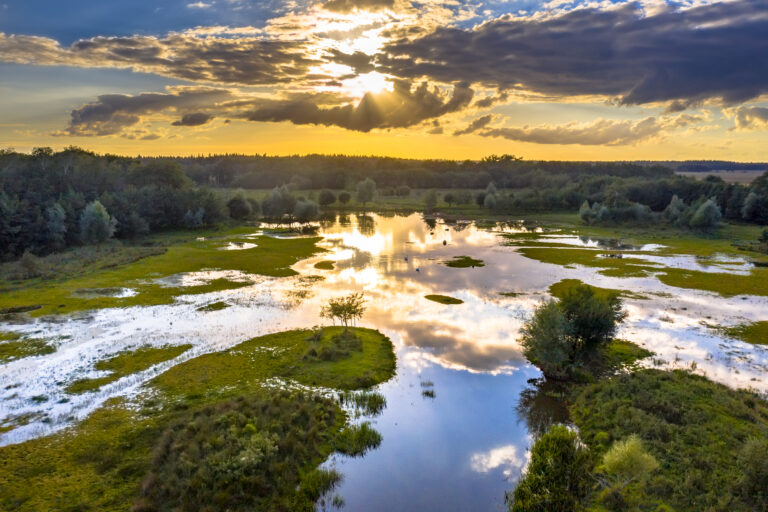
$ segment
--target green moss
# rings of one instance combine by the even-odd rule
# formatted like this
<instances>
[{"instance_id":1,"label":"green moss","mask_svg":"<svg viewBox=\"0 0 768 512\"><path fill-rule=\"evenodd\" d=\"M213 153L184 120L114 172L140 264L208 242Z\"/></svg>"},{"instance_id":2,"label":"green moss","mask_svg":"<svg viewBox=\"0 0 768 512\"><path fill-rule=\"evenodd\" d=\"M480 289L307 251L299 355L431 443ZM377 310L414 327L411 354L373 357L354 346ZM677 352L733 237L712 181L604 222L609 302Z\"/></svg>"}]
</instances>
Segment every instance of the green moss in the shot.
<instances>
[{"instance_id":1,"label":"green moss","mask_svg":"<svg viewBox=\"0 0 768 512\"><path fill-rule=\"evenodd\" d=\"M446 266L457 268L480 267L486 266L482 260L475 259L468 256L456 256L451 260L443 262Z\"/></svg>"},{"instance_id":2,"label":"green moss","mask_svg":"<svg viewBox=\"0 0 768 512\"><path fill-rule=\"evenodd\" d=\"M175 458L158 458L163 450L162 440L199 420L208 433L202 440L208 439L206 460L220 460L227 452L229 427L239 425L239 420L222 420L219 427L208 423L219 417L217 411L231 412L236 417L254 417L253 410L265 404L278 404L275 410L254 422L256 432L266 435L287 429L283 437L288 447L277 460L269 459L265 467L280 467L280 476L267 472L248 473L261 482L277 488L267 497L261 496L263 507L254 508L248 501L241 502L248 510L312 510L310 503L338 482L339 474L326 474L316 469L332 452L346 421L343 410L325 399L316 407L306 400L318 400L300 393L287 395L264 382L275 377L340 389L353 389L382 382L394 375L395 359L391 341L376 331L358 328L354 330L362 340L362 350L336 362L306 361L302 359L308 345L308 330L284 332L252 339L225 351L204 355L177 365L154 379L150 384L154 391L141 410L120 400L112 400L75 426L65 431L19 444L0 448L0 509L21 511L70 510L128 511L142 498L152 505L151 477L166 469L173 473ZM180 434L181 443L174 449L191 457L201 455L190 443L196 438ZM219 489L225 483L201 480L195 487L202 493L207 489ZM283 421L302 421L307 417L311 426L298 435L292 422L283 426ZM217 493L223 508L236 509L230 500L234 493ZM232 442L250 439L239 436L251 427L242 424ZM339 333L341 328L327 328L329 337ZM215 439L227 441L216 445Z\"/></svg>"},{"instance_id":3,"label":"green moss","mask_svg":"<svg viewBox=\"0 0 768 512\"><path fill-rule=\"evenodd\" d=\"M575 279L565 279L553 284L548 288L551 295L557 298L561 298L570 290L580 285L584 284L581 280ZM645 296L631 292L621 290L602 288L589 285L596 293L598 297L604 298L611 295L625 298L638 299L648 299Z\"/></svg>"},{"instance_id":4,"label":"green moss","mask_svg":"<svg viewBox=\"0 0 768 512\"><path fill-rule=\"evenodd\" d=\"M640 504L637 510L655 510L658 505L666 503L678 511L725 510L742 511L755 510L749 496L744 496L738 487L742 472L736 456L750 437L764 438L768 432L768 404L756 395L745 391L735 391L700 376L680 371L643 370L629 374L620 374L593 384L574 387L570 408L571 416L584 440L598 456L613 442L624 439L633 434L638 435L660 465L643 487L628 488L627 492L633 501Z\"/></svg>"},{"instance_id":5,"label":"green moss","mask_svg":"<svg viewBox=\"0 0 768 512\"><path fill-rule=\"evenodd\" d=\"M319 262L314 265L314 268L324 270L333 270L334 268L334 262L329 260L324 260Z\"/></svg>"},{"instance_id":6,"label":"green moss","mask_svg":"<svg viewBox=\"0 0 768 512\"><path fill-rule=\"evenodd\" d=\"M753 344L760 345L768 345L768 321L760 321L752 323L742 324L736 326L723 329L724 333L731 337Z\"/></svg>"},{"instance_id":7,"label":"green moss","mask_svg":"<svg viewBox=\"0 0 768 512\"><path fill-rule=\"evenodd\" d=\"M137 350L124 352L110 359L97 362L94 366L96 370L112 372L108 375L103 377L90 379L79 379L67 386L66 392L74 394L97 390L104 385L115 381L125 376L145 370L158 363L172 359L187 351L193 345L187 345L160 347L144 347Z\"/></svg>"},{"instance_id":8,"label":"green moss","mask_svg":"<svg viewBox=\"0 0 768 512\"><path fill-rule=\"evenodd\" d=\"M41 339L23 337L17 333L6 332L0 331L0 363L5 363L17 359L39 355L43 355L55 352L56 348L45 340Z\"/></svg>"},{"instance_id":9,"label":"green moss","mask_svg":"<svg viewBox=\"0 0 768 512\"><path fill-rule=\"evenodd\" d=\"M17 286L0 290L0 311L11 308L21 308L37 305L42 306L29 313L36 316L111 307L168 304L178 295L204 293L247 286L251 282L221 278L200 286L161 286L155 279L214 268L278 277L292 276L297 273L289 267L300 260L323 250L316 246L317 237L282 239L266 236L251 238L252 228L245 227L222 232L201 232L194 235L213 234L220 237L201 240L170 234L158 241L170 244L165 252L111 269L94 268L86 274L53 282L33 280ZM79 296L77 290L107 289L125 287L135 290L137 294L131 297ZM227 242L255 242L259 246L249 251L226 251L218 250Z\"/></svg>"},{"instance_id":10,"label":"green moss","mask_svg":"<svg viewBox=\"0 0 768 512\"><path fill-rule=\"evenodd\" d=\"M426 299L446 305L452 305L463 304L464 301L456 298L444 295L434 294L430 294L425 296Z\"/></svg>"}]
</instances>

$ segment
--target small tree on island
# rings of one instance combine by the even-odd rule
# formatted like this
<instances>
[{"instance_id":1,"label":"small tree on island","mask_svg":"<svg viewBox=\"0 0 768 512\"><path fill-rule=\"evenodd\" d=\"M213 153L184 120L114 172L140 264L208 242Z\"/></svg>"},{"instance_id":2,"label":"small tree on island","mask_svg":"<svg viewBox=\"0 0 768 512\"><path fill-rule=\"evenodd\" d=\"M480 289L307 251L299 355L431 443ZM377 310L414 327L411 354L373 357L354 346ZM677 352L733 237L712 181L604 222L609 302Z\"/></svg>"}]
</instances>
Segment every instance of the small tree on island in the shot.
<instances>
[{"instance_id":1,"label":"small tree on island","mask_svg":"<svg viewBox=\"0 0 768 512\"><path fill-rule=\"evenodd\" d=\"M321 309L321 317L331 319L334 323L337 319L344 327L344 333L347 334L349 326L362 316L366 308L364 296L362 292L357 293L352 293L346 296L329 300L329 303Z\"/></svg>"}]
</instances>

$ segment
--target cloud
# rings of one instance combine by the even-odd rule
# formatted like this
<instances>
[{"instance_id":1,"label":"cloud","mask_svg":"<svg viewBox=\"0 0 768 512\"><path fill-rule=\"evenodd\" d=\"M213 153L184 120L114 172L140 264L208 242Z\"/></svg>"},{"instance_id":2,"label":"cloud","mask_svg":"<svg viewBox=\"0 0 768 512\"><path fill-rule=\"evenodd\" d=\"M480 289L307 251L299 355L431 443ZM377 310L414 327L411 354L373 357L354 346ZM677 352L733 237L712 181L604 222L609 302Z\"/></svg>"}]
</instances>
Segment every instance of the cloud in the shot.
<instances>
[{"instance_id":1,"label":"cloud","mask_svg":"<svg viewBox=\"0 0 768 512\"><path fill-rule=\"evenodd\" d=\"M385 9L393 9L396 0L328 0L323 4L323 8L330 11L344 13L348 13L354 10L360 10L377 11Z\"/></svg>"},{"instance_id":2,"label":"cloud","mask_svg":"<svg viewBox=\"0 0 768 512\"><path fill-rule=\"evenodd\" d=\"M734 113L735 129L740 130L751 130L768 129L768 108L755 106L749 107L744 106L736 109Z\"/></svg>"},{"instance_id":3,"label":"cloud","mask_svg":"<svg viewBox=\"0 0 768 512\"><path fill-rule=\"evenodd\" d=\"M46 37L0 34L0 61L36 65L60 65L80 67L102 67L128 69L186 80L234 84L252 85L285 83L304 78L310 67L322 61L308 56L304 42L273 40L245 36L239 37L201 36L191 32L182 34L171 34L165 37L140 36L120 37L98 37L77 41L68 47L63 47L56 41Z\"/></svg>"},{"instance_id":4,"label":"cloud","mask_svg":"<svg viewBox=\"0 0 768 512\"><path fill-rule=\"evenodd\" d=\"M441 82L461 80L509 90L524 90L563 97L590 95L606 96L626 105L679 101L677 105L709 99L718 99L727 104L738 104L768 92L768 3L763 0L737 0L710 4L684 10L662 9L647 13L638 4L630 3L608 9L578 9L557 16L517 18L507 16L467 29L451 26L441 27L428 35L414 39L402 38L386 45L378 58L379 71L410 79L428 78Z\"/></svg>"},{"instance_id":5,"label":"cloud","mask_svg":"<svg viewBox=\"0 0 768 512\"><path fill-rule=\"evenodd\" d=\"M100 136L116 134L139 123L142 116L168 110L180 111L213 106L232 97L231 92L220 89L195 88L175 88L169 93L142 93L137 95L109 94L99 96L96 102L87 104L72 111L69 125L64 134L83 136ZM191 122L200 121L205 114L193 113L190 115L184 115L181 121L172 124L179 126L195 126Z\"/></svg>"},{"instance_id":6,"label":"cloud","mask_svg":"<svg viewBox=\"0 0 768 512\"><path fill-rule=\"evenodd\" d=\"M189 3L185 6L188 8L199 9L205 9L209 8L213 5L209 3L205 3L201 1L197 1L199 2Z\"/></svg>"},{"instance_id":7,"label":"cloud","mask_svg":"<svg viewBox=\"0 0 768 512\"><path fill-rule=\"evenodd\" d=\"M396 81L392 90L366 94L357 105L350 103L327 108L318 104L315 99L298 97L290 100L270 100L258 102L244 117L250 121L271 122L289 121L295 124L310 124L342 127L351 130L366 132L375 129L408 127L429 119L460 110L468 106L473 96L473 90L465 84L455 84L450 97L435 87L431 87L425 82L412 89L410 82L404 81Z\"/></svg>"},{"instance_id":8,"label":"cloud","mask_svg":"<svg viewBox=\"0 0 768 512\"><path fill-rule=\"evenodd\" d=\"M697 116L686 114L676 116L656 117L647 117L639 121L625 120L614 120L598 119L590 123L579 123L575 122L558 125L544 125L533 127L512 128L508 127L489 129L479 133L486 137L501 137L506 139L540 144L613 145L626 145L633 144L659 136L668 131L685 127L705 120L704 116Z\"/></svg>"},{"instance_id":9,"label":"cloud","mask_svg":"<svg viewBox=\"0 0 768 512\"><path fill-rule=\"evenodd\" d=\"M474 120L465 128L461 130L455 131L453 135L457 136L472 133L488 125L492 121L494 117L491 113L480 117Z\"/></svg>"},{"instance_id":10,"label":"cloud","mask_svg":"<svg viewBox=\"0 0 768 512\"><path fill-rule=\"evenodd\" d=\"M214 117L212 115L204 113L191 113L183 115L181 119L176 121L171 124L174 126L199 126L205 124L210 121Z\"/></svg>"},{"instance_id":11,"label":"cloud","mask_svg":"<svg viewBox=\"0 0 768 512\"><path fill-rule=\"evenodd\" d=\"M527 464L530 454L527 452L521 455L518 454L518 447L514 445L506 445L492 449L487 452L476 453L471 456L470 465L473 471L481 473L487 473L497 468L502 467L504 476L508 478L519 474Z\"/></svg>"}]
</instances>

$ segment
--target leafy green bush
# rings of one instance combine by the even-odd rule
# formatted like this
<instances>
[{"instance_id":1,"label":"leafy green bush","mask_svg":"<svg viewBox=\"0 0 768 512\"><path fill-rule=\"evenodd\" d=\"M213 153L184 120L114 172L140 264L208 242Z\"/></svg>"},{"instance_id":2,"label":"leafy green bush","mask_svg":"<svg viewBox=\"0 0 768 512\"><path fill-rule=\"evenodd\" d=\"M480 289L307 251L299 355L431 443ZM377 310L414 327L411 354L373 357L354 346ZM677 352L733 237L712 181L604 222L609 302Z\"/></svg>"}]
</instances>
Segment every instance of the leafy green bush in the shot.
<instances>
[{"instance_id":1,"label":"leafy green bush","mask_svg":"<svg viewBox=\"0 0 768 512\"><path fill-rule=\"evenodd\" d=\"M622 302L618 294L608 293L599 294L590 286L581 284L565 290L558 305L573 328L572 334L585 348L592 349L611 340L615 336L618 325L626 316L622 309Z\"/></svg>"}]
</instances>

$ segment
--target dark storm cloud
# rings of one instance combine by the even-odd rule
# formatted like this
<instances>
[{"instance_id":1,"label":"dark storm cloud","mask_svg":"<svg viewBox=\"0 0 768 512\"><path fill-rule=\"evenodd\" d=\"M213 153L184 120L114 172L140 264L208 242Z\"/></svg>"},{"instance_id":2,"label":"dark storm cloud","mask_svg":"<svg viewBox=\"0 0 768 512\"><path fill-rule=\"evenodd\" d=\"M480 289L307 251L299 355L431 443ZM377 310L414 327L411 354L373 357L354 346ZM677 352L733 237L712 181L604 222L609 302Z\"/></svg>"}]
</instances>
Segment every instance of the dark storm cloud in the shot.
<instances>
[{"instance_id":1,"label":"dark storm cloud","mask_svg":"<svg viewBox=\"0 0 768 512\"><path fill-rule=\"evenodd\" d=\"M204 37L193 34L173 34L162 38L146 36L114 37L99 37L78 41L65 48L54 40L38 36L8 35L0 33L0 61L28 64L123 68L186 80L250 85L283 83L302 78L307 73L308 67L320 61L307 57L303 43L246 37L231 38L210 36Z\"/></svg>"},{"instance_id":2,"label":"dark storm cloud","mask_svg":"<svg viewBox=\"0 0 768 512\"><path fill-rule=\"evenodd\" d=\"M183 115L181 119L172 123L173 126L198 126L203 125L210 121L213 117L212 115L204 113L192 113Z\"/></svg>"},{"instance_id":3,"label":"dark storm cloud","mask_svg":"<svg viewBox=\"0 0 768 512\"><path fill-rule=\"evenodd\" d=\"M617 98L621 104L640 104L678 100L677 109L691 102L717 97L727 104L738 104L768 92L768 3L764 0L740 0L707 5L682 11L668 9L646 17L638 5L630 4L608 10L580 9L553 18L521 19L501 18L470 29L443 27L426 36L412 40L402 39L386 46L378 59L381 71L412 79L427 77L439 81L465 80L506 89L519 88L557 96L602 95Z\"/></svg>"},{"instance_id":4,"label":"dark storm cloud","mask_svg":"<svg viewBox=\"0 0 768 512\"><path fill-rule=\"evenodd\" d=\"M534 127L525 126L521 128L509 127L484 130L478 134L487 137L499 137L511 140L541 144L609 145L628 145L644 141L662 135L666 132L704 121L704 117L685 114L676 116L656 117L647 117L639 121L625 120L613 120L599 119L591 123L582 124L576 123L571 123L560 125L546 125Z\"/></svg>"},{"instance_id":5,"label":"dark storm cloud","mask_svg":"<svg viewBox=\"0 0 768 512\"><path fill-rule=\"evenodd\" d=\"M454 132L454 135L460 135L469 134L475 132L480 129L485 127L492 121L494 116L492 114L488 114L480 117L472 121L465 129L459 130Z\"/></svg>"},{"instance_id":6,"label":"dark storm cloud","mask_svg":"<svg viewBox=\"0 0 768 512\"><path fill-rule=\"evenodd\" d=\"M375 68L373 62L373 57L359 51L349 54L333 49L329 55L329 59L340 64L346 65L354 69L357 74L364 74L373 71Z\"/></svg>"},{"instance_id":7,"label":"dark storm cloud","mask_svg":"<svg viewBox=\"0 0 768 512\"><path fill-rule=\"evenodd\" d=\"M466 84L456 84L450 97L435 88L431 88L424 82L411 91L411 83L404 81L399 81L394 84L393 91L366 94L357 105L350 104L335 106L328 108L321 106L312 98L303 99L299 97L287 101L275 100L261 102L243 116L250 121L271 122L289 121L295 124L310 124L342 127L351 130L366 132L378 128L396 128L412 126L425 120L437 117L466 108L472 100L473 92Z\"/></svg>"},{"instance_id":8,"label":"dark storm cloud","mask_svg":"<svg viewBox=\"0 0 768 512\"><path fill-rule=\"evenodd\" d=\"M376 11L386 9L393 9L395 2L394 0L328 0L322 6L327 10L336 12L347 13L357 9L361 10Z\"/></svg>"},{"instance_id":9,"label":"dark storm cloud","mask_svg":"<svg viewBox=\"0 0 768 512\"><path fill-rule=\"evenodd\" d=\"M71 112L71 118L66 133L71 135L90 136L101 136L119 133L125 129L139 123L141 116L155 113L170 109L176 110L195 109L211 106L231 98L231 93L227 90L199 88L182 88L169 93L144 93L134 96L119 94L100 95L96 102L87 104ZM202 114L192 113L193 117L183 116L181 121L200 121ZM194 124L182 124L187 127Z\"/></svg>"}]
</instances>

